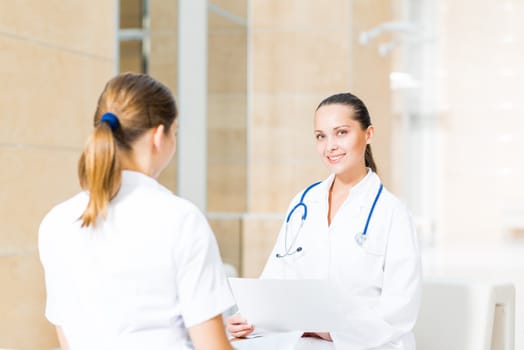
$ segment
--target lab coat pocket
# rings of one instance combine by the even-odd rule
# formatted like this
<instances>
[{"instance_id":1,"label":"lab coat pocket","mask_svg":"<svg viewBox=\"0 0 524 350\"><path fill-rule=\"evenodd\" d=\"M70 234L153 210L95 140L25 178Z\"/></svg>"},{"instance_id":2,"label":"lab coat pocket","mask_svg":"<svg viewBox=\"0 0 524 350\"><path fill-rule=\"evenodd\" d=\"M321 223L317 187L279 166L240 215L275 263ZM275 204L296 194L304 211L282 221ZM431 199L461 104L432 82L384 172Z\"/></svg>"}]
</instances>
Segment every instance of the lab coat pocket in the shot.
<instances>
[{"instance_id":1,"label":"lab coat pocket","mask_svg":"<svg viewBox=\"0 0 524 350\"><path fill-rule=\"evenodd\" d=\"M370 240L365 242L361 250L360 262L360 266L365 266L366 273L360 274L361 287L366 288L370 287L375 288L380 288L382 282L384 267L385 251L375 240Z\"/></svg>"},{"instance_id":2,"label":"lab coat pocket","mask_svg":"<svg viewBox=\"0 0 524 350\"><path fill-rule=\"evenodd\" d=\"M277 258L282 265L284 273L285 278L290 279L294 279L307 278L311 272L311 267L309 266L306 258L307 255L303 250L287 256L281 258Z\"/></svg>"},{"instance_id":3,"label":"lab coat pocket","mask_svg":"<svg viewBox=\"0 0 524 350\"><path fill-rule=\"evenodd\" d=\"M372 231L363 244L362 247L365 253L374 256L382 257L385 255L386 245L386 240L382 238L381 232Z\"/></svg>"},{"instance_id":4,"label":"lab coat pocket","mask_svg":"<svg viewBox=\"0 0 524 350\"><path fill-rule=\"evenodd\" d=\"M376 240L370 240L365 242L363 246L363 254L367 265L378 269L378 268L382 269L384 262L385 248L380 245Z\"/></svg>"},{"instance_id":5,"label":"lab coat pocket","mask_svg":"<svg viewBox=\"0 0 524 350\"><path fill-rule=\"evenodd\" d=\"M299 265L297 264L302 264L304 263L304 259L307 254L306 253L302 248L301 251L297 252L296 251L291 255L288 257L287 261L292 264Z\"/></svg>"},{"instance_id":6,"label":"lab coat pocket","mask_svg":"<svg viewBox=\"0 0 524 350\"><path fill-rule=\"evenodd\" d=\"M384 256L384 252L383 249L379 246L371 244L371 242L365 242L363 247L364 253L369 255L378 257L382 257Z\"/></svg>"}]
</instances>

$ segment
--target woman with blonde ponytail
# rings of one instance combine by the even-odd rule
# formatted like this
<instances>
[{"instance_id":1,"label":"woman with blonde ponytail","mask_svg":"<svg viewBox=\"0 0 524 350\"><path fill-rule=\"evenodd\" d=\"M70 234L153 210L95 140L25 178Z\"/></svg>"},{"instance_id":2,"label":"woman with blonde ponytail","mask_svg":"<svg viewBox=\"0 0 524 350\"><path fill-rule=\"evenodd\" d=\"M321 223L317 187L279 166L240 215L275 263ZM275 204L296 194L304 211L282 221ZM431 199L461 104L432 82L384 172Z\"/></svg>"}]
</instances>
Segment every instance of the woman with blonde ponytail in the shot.
<instances>
[{"instance_id":1,"label":"woman with blonde ponytail","mask_svg":"<svg viewBox=\"0 0 524 350\"><path fill-rule=\"evenodd\" d=\"M174 98L167 87L147 75L127 73L115 77L107 83L98 101L93 127L77 166L81 192L53 208L42 221L39 231L39 252L44 269L47 295L46 318L55 325L62 350L96 350L141 349L170 350L206 349L233 350L225 334L221 314L234 304L223 269L215 238L203 214L191 203L176 196L155 180L172 158L176 146L177 110Z\"/></svg>"}]
</instances>

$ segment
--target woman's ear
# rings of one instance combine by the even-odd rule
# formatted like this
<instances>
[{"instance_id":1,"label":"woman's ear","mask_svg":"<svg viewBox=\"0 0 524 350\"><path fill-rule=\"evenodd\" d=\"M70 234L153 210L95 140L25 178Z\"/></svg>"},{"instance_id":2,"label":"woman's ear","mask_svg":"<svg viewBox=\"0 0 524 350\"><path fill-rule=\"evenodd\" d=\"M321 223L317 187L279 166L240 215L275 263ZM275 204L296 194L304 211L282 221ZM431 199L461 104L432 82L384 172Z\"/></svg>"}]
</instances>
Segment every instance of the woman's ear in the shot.
<instances>
[{"instance_id":1,"label":"woman's ear","mask_svg":"<svg viewBox=\"0 0 524 350\"><path fill-rule=\"evenodd\" d=\"M366 142L367 144L371 144L373 139L374 133L374 129L373 125L370 125L366 130Z\"/></svg>"},{"instance_id":2,"label":"woman's ear","mask_svg":"<svg viewBox=\"0 0 524 350\"><path fill-rule=\"evenodd\" d=\"M153 145L156 150L161 150L163 146L164 139L164 125L161 124L159 125L153 129Z\"/></svg>"}]
</instances>

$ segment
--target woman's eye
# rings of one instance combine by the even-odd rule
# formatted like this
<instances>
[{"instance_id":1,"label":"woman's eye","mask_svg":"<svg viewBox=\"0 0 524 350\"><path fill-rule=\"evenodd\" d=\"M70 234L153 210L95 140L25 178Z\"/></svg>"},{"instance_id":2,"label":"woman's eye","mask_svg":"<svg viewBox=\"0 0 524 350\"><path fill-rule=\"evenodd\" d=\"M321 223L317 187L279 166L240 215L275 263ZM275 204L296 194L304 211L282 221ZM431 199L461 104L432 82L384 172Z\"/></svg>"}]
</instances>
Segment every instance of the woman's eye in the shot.
<instances>
[{"instance_id":1,"label":"woman's eye","mask_svg":"<svg viewBox=\"0 0 524 350\"><path fill-rule=\"evenodd\" d=\"M337 135L342 136L347 134L347 130L339 130L337 133Z\"/></svg>"},{"instance_id":2,"label":"woman's eye","mask_svg":"<svg viewBox=\"0 0 524 350\"><path fill-rule=\"evenodd\" d=\"M320 134L316 134L318 135L315 135L315 138L318 140L320 140L324 138L324 135Z\"/></svg>"}]
</instances>

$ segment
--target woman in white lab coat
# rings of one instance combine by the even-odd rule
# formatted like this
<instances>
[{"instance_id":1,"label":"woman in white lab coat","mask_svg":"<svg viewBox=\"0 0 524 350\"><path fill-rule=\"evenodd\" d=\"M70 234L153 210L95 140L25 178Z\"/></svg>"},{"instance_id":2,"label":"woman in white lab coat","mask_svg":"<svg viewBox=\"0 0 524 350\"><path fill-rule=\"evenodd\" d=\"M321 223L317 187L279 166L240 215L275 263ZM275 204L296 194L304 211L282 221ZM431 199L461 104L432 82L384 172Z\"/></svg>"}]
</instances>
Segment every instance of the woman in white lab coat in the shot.
<instances>
[{"instance_id":1,"label":"woman in white lab coat","mask_svg":"<svg viewBox=\"0 0 524 350\"><path fill-rule=\"evenodd\" d=\"M83 191L53 208L42 221L39 232L39 252L44 269L47 295L46 318L56 326L61 350L106 350L127 349L183 350L198 349L232 350L220 315L234 304L220 258L216 241L204 216L193 204L175 195L155 180L176 152L177 110L173 96L167 87L147 75L127 73L111 79L100 96L94 118L94 127L79 161L79 179Z\"/></svg>"},{"instance_id":2,"label":"woman in white lab coat","mask_svg":"<svg viewBox=\"0 0 524 350\"><path fill-rule=\"evenodd\" d=\"M262 278L304 279L329 279L340 295L347 296L347 305L341 307L353 321L330 333L309 333L304 335L317 337L334 342L335 349L391 349L414 350L415 346L412 330L415 324L419 308L421 292L421 263L416 234L409 211L398 199L382 186L370 148L374 131L367 108L360 99L349 93L342 93L325 98L317 108L314 118L314 133L318 153L332 174L323 181L309 186L295 196L289 206L286 219L262 274ZM253 331L254 327L238 313L227 319L228 332L237 337L244 337ZM358 311L354 308L358 299Z\"/></svg>"}]
</instances>

